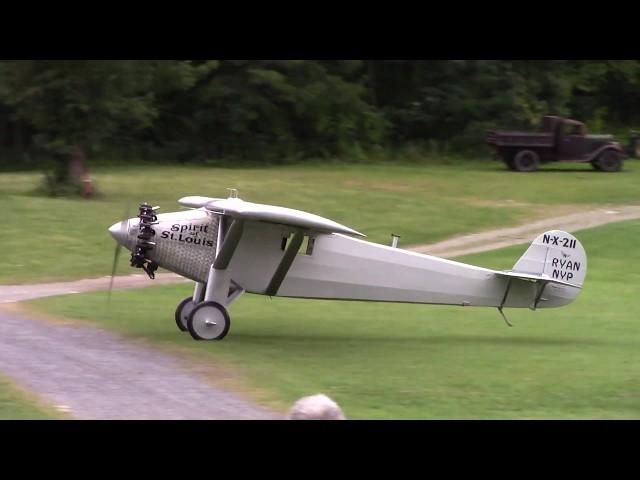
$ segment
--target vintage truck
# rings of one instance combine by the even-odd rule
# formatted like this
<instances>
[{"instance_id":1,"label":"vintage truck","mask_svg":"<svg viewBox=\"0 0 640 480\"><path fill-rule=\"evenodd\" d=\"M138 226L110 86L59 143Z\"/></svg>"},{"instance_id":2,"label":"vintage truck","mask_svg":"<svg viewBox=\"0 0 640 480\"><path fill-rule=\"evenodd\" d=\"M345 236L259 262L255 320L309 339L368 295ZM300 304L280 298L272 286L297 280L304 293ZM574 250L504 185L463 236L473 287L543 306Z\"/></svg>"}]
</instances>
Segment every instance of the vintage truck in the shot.
<instances>
[{"instance_id":1,"label":"vintage truck","mask_svg":"<svg viewBox=\"0 0 640 480\"><path fill-rule=\"evenodd\" d=\"M486 140L488 144L495 148L496 152L510 169L522 172L531 172L537 170L540 164L554 161L589 162L597 170L607 172L615 172L621 170L623 164L623 160L629 156L625 149L609 135L599 135L587 134L586 126L581 122L557 116L544 116L540 132L488 131Z\"/></svg>"}]
</instances>

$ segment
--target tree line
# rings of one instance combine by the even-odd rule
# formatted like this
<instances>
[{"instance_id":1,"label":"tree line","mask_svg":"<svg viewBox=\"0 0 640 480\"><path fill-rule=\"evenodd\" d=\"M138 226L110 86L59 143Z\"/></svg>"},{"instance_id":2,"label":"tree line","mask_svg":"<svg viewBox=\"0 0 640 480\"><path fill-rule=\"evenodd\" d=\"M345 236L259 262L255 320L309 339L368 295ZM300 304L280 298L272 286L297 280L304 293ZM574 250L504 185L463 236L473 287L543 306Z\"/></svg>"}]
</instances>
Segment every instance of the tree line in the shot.
<instances>
[{"instance_id":1,"label":"tree line","mask_svg":"<svg viewBox=\"0 0 640 480\"><path fill-rule=\"evenodd\" d=\"M70 61L24 61L0 61L0 162L20 162L32 155L48 154L62 158L75 148L93 156L111 152L138 152L142 155L159 155L182 162L205 159L268 161L316 157L366 155L368 151L398 148L407 145L443 144L453 150L482 145L485 131L491 128L537 128L542 116L548 113L570 116L586 122L592 130L623 129L640 125L640 60L578 60L324 60Z\"/></svg>"}]
</instances>

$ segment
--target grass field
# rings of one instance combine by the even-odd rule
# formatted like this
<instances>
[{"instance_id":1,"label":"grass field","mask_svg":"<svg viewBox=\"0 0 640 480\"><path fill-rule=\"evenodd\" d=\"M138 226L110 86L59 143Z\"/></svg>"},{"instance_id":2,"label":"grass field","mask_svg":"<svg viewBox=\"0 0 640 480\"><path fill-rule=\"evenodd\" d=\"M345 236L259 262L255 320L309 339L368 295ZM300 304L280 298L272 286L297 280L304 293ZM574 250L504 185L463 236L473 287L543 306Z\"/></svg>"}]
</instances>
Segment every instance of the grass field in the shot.
<instances>
[{"instance_id":1,"label":"grass field","mask_svg":"<svg viewBox=\"0 0 640 480\"><path fill-rule=\"evenodd\" d=\"M200 166L158 166L98 167L92 172L102 197L90 201L41 197L32 193L40 180L40 173L0 173L0 201L2 205L2 232L0 236L0 284L102 276L110 274L114 243L106 229L124 216L127 204L131 205L130 216L135 216L138 202L146 201L160 205L163 212L179 210L177 198L187 195L227 196L226 187L239 188L241 198L311 211L352 227L368 235L372 241L389 242L391 232L401 235L402 245L432 242L458 234L514 224L529 219L570 211L569 205L585 205L640 203L640 168L631 160L619 174L604 174L593 171L589 165L554 165L534 174L520 174L507 171L498 161L485 161L403 165L397 164L317 164L263 168L228 169ZM118 273L132 273L127 255L122 255Z\"/></svg>"},{"instance_id":2,"label":"grass field","mask_svg":"<svg viewBox=\"0 0 640 480\"><path fill-rule=\"evenodd\" d=\"M51 408L44 406L41 402L15 387L9 380L4 377L0 376L0 420L13 419L11 420L34 419L58 419L63 417L55 412Z\"/></svg>"},{"instance_id":3,"label":"grass field","mask_svg":"<svg viewBox=\"0 0 640 480\"><path fill-rule=\"evenodd\" d=\"M588 254L589 266L585 287L576 302L564 308L534 311L513 309L506 312L515 327L507 327L495 309L280 299L246 295L231 307L232 329L223 342L195 342L185 333L178 333L172 317L177 302L192 292L188 285L115 292L110 312L106 310L104 292L30 301L30 307L61 316L80 319L142 339L162 348L179 349L196 365L223 365L238 373L250 395L253 388L275 408L283 409L301 396L323 391L337 400L351 419L467 418L640 419L640 299L638 295L640 251L635 246L640 233L640 221L628 221L577 233ZM482 186L478 196L512 196L533 202L535 193L530 177L488 170L460 174L499 181L502 175L527 184L508 193ZM492 268L510 268L527 246L520 246L466 257L464 261ZM418 182L453 185L444 168L426 174L415 172L412 184L403 168L385 174L392 185L394 173L415 188ZM584 173L594 199L612 176ZM628 173L620 176L619 200L632 201L635 197L629 186L624 187ZM572 202L592 198L579 181L573 187ZM548 201L569 201L561 195L544 197L546 191L559 193L546 183L537 191ZM450 200L474 193L470 190L448 192ZM549 174L550 182L574 176ZM361 228L355 216L350 224Z\"/></svg>"}]
</instances>

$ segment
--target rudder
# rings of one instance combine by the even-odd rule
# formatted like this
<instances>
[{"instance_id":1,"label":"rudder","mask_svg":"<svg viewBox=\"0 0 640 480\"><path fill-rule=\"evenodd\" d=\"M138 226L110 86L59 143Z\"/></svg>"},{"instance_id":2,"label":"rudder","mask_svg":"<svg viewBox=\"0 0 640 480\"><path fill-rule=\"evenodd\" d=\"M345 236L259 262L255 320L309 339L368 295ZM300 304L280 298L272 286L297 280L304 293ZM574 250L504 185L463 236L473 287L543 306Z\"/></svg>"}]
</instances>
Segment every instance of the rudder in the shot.
<instances>
[{"instance_id":1,"label":"rudder","mask_svg":"<svg viewBox=\"0 0 640 480\"><path fill-rule=\"evenodd\" d=\"M587 260L586 253L582 245L572 234L559 230L551 230L539 235L513 267L512 272L539 276L575 285L581 287L585 280L587 268Z\"/></svg>"}]
</instances>

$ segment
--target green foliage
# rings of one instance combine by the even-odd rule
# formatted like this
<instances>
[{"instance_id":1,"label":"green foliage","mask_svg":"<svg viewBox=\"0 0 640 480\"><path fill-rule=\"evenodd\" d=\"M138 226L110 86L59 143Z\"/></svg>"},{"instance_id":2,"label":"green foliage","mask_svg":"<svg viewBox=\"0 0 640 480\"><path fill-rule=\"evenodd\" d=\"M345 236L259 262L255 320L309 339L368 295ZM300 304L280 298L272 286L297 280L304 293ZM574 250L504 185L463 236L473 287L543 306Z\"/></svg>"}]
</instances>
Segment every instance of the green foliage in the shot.
<instances>
[{"instance_id":1,"label":"green foliage","mask_svg":"<svg viewBox=\"0 0 640 480\"><path fill-rule=\"evenodd\" d=\"M400 102L391 100L388 105L382 105L394 126L392 137L398 142L426 139L455 142L461 144L478 144L487 128L533 128L538 125L542 116L547 113L567 114L566 101L570 86L565 77L557 74L563 67L561 62L463 61L436 61L414 62L412 73L416 85L413 95ZM381 102L385 101L383 95L377 95Z\"/></svg>"},{"instance_id":2,"label":"green foliage","mask_svg":"<svg viewBox=\"0 0 640 480\"><path fill-rule=\"evenodd\" d=\"M270 160L288 156L319 156L344 153L357 144L369 146L382 141L383 129L382 119L364 99L366 89L356 82L349 82L318 62L298 61L220 61L214 74L207 76L181 95L170 100L159 121L163 133L157 138L164 143L179 143L187 137L195 150L190 154L203 157L239 156L246 159L259 158ZM351 63L345 73L351 75L358 65Z\"/></svg>"},{"instance_id":3,"label":"green foliage","mask_svg":"<svg viewBox=\"0 0 640 480\"><path fill-rule=\"evenodd\" d=\"M79 184L70 180L66 174L62 176L58 173L60 169L55 168L46 172L45 173L39 186L35 191L37 193L41 193L47 196L54 197L81 196L82 194L82 186Z\"/></svg>"},{"instance_id":4,"label":"green foliage","mask_svg":"<svg viewBox=\"0 0 640 480\"><path fill-rule=\"evenodd\" d=\"M30 151L39 159L38 147L63 154L76 145L90 153L98 151L143 152L148 158L169 158L180 162L204 160L228 164L238 160L269 163L333 156L365 159L381 149L400 148L411 142L428 152L455 150L481 146L486 128L536 128L544 114L570 115L586 122L592 130L602 132L640 126L640 61L514 60L430 60L426 61L296 60L111 61L0 61L0 145L9 148L2 157L21 164L20 156L9 151Z\"/></svg>"},{"instance_id":5,"label":"green foliage","mask_svg":"<svg viewBox=\"0 0 640 480\"><path fill-rule=\"evenodd\" d=\"M115 61L14 61L3 64L3 97L8 104L16 109L18 118L29 122L37 131L37 144L51 151L66 153L69 148L76 146L92 149L97 148L119 129L136 129L150 125L156 114L152 101L155 95L149 88L153 77L148 64L144 62Z\"/></svg>"}]
</instances>

